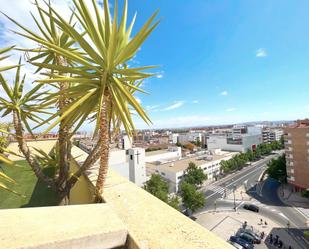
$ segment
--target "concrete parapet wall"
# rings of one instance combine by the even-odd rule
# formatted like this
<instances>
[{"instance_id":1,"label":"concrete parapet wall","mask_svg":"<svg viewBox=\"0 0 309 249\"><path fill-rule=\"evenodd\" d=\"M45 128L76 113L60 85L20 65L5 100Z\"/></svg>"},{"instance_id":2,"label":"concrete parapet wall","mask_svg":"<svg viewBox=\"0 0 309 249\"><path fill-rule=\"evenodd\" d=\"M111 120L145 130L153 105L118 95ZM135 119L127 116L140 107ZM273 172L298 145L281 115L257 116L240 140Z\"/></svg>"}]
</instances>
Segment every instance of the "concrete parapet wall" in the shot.
<instances>
[{"instance_id":1,"label":"concrete parapet wall","mask_svg":"<svg viewBox=\"0 0 309 249\"><path fill-rule=\"evenodd\" d=\"M104 200L111 206L118 216L128 228L129 234L138 243L139 248L146 249L218 249L233 248L232 246L214 234L150 194L124 178L115 173L110 171L109 173L104 192Z\"/></svg>"},{"instance_id":2,"label":"concrete parapet wall","mask_svg":"<svg viewBox=\"0 0 309 249\"><path fill-rule=\"evenodd\" d=\"M113 210L106 204L93 204L89 205L79 205L55 207L32 208L0 210L0 248L11 249L19 249L23 248L40 249L46 248L51 249L107 249L125 245L127 238L127 228L121 220L117 216Z\"/></svg>"}]
</instances>

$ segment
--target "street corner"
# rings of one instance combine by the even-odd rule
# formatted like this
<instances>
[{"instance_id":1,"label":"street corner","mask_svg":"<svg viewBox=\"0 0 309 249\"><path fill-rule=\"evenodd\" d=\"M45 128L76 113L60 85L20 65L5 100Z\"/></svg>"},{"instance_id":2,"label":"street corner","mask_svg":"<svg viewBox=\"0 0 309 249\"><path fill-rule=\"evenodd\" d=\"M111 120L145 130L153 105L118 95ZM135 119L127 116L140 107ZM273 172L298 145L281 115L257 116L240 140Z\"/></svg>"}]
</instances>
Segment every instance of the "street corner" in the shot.
<instances>
[{"instance_id":1,"label":"street corner","mask_svg":"<svg viewBox=\"0 0 309 249\"><path fill-rule=\"evenodd\" d=\"M216 234L220 237L225 240L229 240L230 236L234 236L239 234L244 227L262 237L261 244L256 244L254 248L272 248L273 244L281 243L287 247L291 246L296 249L302 249L302 248L292 235L287 228L283 228L277 223L267 218L262 215L248 211L242 210L243 211L238 210L237 212L229 211L206 212L196 215L196 222Z\"/></svg>"}]
</instances>

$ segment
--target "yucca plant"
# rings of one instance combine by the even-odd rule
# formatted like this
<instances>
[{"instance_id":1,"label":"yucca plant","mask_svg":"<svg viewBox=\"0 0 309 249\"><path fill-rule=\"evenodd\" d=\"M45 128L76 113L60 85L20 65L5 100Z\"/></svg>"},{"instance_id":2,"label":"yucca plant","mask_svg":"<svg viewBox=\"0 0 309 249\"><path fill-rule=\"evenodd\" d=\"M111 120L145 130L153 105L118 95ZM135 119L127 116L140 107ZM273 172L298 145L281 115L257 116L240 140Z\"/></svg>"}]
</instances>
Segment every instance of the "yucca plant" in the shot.
<instances>
[{"instance_id":1,"label":"yucca plant","mask_svg":"<svg viewBox=\"0 0 309 249\"><path fill-rule=\"evenodd\" d=\"M18 34L39 44L45 52L44 56L40 54L33 58L40 59L51 54L71 63L54 63L49 60L37 61L32 58L31 63L41 69L48 70L44 74L49 78L35 81L42 85L47 85L63 84L64 87L54 94L49 94L45 100L45 105L50 105L57 102L61 94L70 100L53 115L39 125L43 125L52 122L45 134L60 124L75 129L70 133L72 134L88 119L96 122L94 135L98 135L98 143L78 171L71 176L66 183L64 192L69 191L83 171L90 167L99 157L100 167L96 187L96 202L102 202L103 188L107 173L111 132L117 133L122 126L130 136L135 129L132 117L132 112L137 113L146 123L150 123L149 118L134 96L136 92L144 93L140 86L143 79L154 75L143 71L154 68L154 66L147 66L134 68L128 67L129 63L143 43L160 22L154 22L157 12L153 14L141 29L133 36L132 32L135 21L135 16L129 25L127 25L127 1L124 1L124 6L121 18L119 20L118 5L115 1L113 17L110 13L108 1L104 0L103 8L94 0L89 1L81 0L73 0L74 10L74 17L78 24L66 20L51 6L50 2L45 3L47 8L42 8L36 3L42 20L47 20L46 23L52 22L54 27L60 29L73 47L66 47L50 38L50 32L43 33L42 29L48 29L49 25L40 26L37 22L43 35L38 35L12 19L24 32L15 32ZM41 50L33 50L29 52L41 52ZM90 11L89 7L95 10Z\"/></svg>"},{"instance_id":2,"label":"yucca plant","mask_svg":"<svg viewBox=\"0 0 309 249\"><path fill-rule=\"evenodd\" d=\"M12 188L7 187L4 181L8 182L13 183L15 184L15 180L14 180L7 175L3 172L0 172L0 189L1 189L15 193L17 193L11 189ZM6 150L5 146L0 144L0 163L3 162L9 165L11 165L14 163L10 160L5 156L2 153L6 151ZM12 49L14 47L7 47L9 48L0 49L0 61L10 57L9 55L5 55L5 53L6 53ZM0 131L3 137L3 134L8 134L8 132L9 126L7 126L2 123ZM8 70L9 70L16 67L16 66L17 65L13 66L0 67L0 75L1 77L1 72Z\"/></svg>"},{"instance_id":3,"label":"yucca plant","mask_svg":"<svg viewBox=\"0 0 309 249\"><path fill-rule=\"evenodd\" d=\"M20 150L36 175L38 177L44 181L50 186L54 187L53 181L43 173L41 168L34 159L31 155L30 149L28 147L24 139L24 125L28 132L32 135L32 130L29 124L29 120L30 120L36 123L40 123L44 120L38 115L45 114L50 114L46 109L46 107L40 103L42 100L42 96L48 92L39 91L42 86L40 85L35 86L34 88L25 94L23 93L26 74L21 78L20 72L21 64L21 60L20 60L17 68L14 83L12 87L8 83L0 73L0 84L3 91L6 95L6 98L0 96L0 112L3 112L2 117L4 117L10 114L13 116L13 122L16 134L16 139L18 142Z\"/></svg>"},{"instance_id":4,"label":"yucca plant","mask_svg":"<svg viewBox=\"0 0 309 249\"><path fill-rule=\"evenodd\" d=\"M157 13L153 15L136 35L132 37L132 30L135 20L135 16L127 29L127 1L124 2L124 9L122 15L118 23L118 5L116 0L114 7L114 15L111 17L107 0L104 1L104 8L101 15L100 7L95 0L91 1L94 14L91 13L85 0L72 0L76 9L75 15L84 30L86 38L73 26L65 21L60 14L50 6L49 7L56 18L54 22L76 42L85 54L78 54L74 52L65 51L58 47L52 47L56 52L72 60L79 66L73 68L69 66L65 67L58 67L57 70L62 73L71 73L71 77L55 77L51 75L51 79L45 80L39 80L40 83L48 83L61 81L66 82L79 83L67 89L68 95L73 96L75 100L71 103L57 120L53 122L48 131L65 118L69 122L79 125L91 115L95 111L96 122L95 135L98 131L101 145L99 174L96 186L96 202L102 201L103 188L107 173L108 167L109 150L110 138L109 134L111 129L115 128L115 120L120 119L123 126L130 136L135 127L131 115L131 109L135 111L146 123L150 123L148 116L134 97L131 91L133 89L143 93L144 91L138 86L140 81L153 75L142 71L153 67L128 68L127 65L130 59L132 59L145 40L160 22L153 23ZM49 65L37 64L39 66L50 69ZM51 17L49 12L42 10L47 16ZM47 43L43 45L50 46ZM50 120L56 117L52 116Z\"/></svg>"}]
</instances>

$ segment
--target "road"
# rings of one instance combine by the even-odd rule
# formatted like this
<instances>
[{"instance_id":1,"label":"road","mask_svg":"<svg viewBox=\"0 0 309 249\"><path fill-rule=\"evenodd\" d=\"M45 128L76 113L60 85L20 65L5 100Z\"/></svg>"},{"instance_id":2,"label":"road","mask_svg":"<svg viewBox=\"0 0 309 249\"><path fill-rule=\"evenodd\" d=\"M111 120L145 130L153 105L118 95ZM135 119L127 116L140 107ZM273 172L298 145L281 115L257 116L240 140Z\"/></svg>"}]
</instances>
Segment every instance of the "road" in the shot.
<instances>
[{"instance_id":1,"label":"road","mask_svg":"<svg viewBox=\"0 0 309 249\"><path fill-rule=\"evenodd\" d=\"M260 182L258 181L261 175L266 168L267 162L278 156L278 154L269 156L255 163L251 166L247 167L242 170L224 178L212 184L206 186L202 189L205 194L206 200L206 207L202 210L198 210L201 212L213 210L215 206L214 204L216 201L216 207L221 210L223 209L231 210L236 206L239 210L244 204L244 202L240 201L227 200L222 197L231 193L232 193L234 188L236 189L242 185L245 187L246 191L252 198L251 203L259 206L259 213L263 216L281 225L275 233L280 234L280 229L287 229L288 233L296 240L300 248L309 248L309 244L304 238L302 231L306 228L306 218L294 208L283 203L278 196L278 191L280 187L280 183L274 179L268 178L265 180Z\"/></svg>"},{"instance_id":2,"label":"road","mask_svg":"<svg viewBox=\"0 0 309 249\"><path fill-rule=\"evenodd\" d=\"M206 186L201 189L205 194L207 204L205 210L213 209L215 201L218 203L220 199L232 192L237 188L244 184L248 190L252 188L256 183L259 177L265 169L267 162L274 158L278 157L278 153L274 155L271 155L259 161L255 162L250 166L244 168L240 171L221 179L214 183ZM227 201L227 206L231 206L230 205ZM234 203L231 204L234 205Z\"/></svg>"}]
</instances>

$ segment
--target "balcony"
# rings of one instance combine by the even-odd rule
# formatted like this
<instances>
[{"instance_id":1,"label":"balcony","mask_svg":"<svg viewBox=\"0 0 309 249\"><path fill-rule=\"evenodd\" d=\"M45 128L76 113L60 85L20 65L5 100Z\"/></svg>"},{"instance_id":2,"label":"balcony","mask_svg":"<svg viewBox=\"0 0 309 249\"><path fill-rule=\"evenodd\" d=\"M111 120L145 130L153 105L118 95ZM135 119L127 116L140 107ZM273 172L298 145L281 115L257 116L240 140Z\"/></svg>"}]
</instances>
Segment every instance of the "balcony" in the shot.
<instances>
[{"instance_id":1,"label":"balcony","mask_svg":"<svg viewBox=\"0 0 309 249\"><path fill-rule=\"evenodd\" d=\"M286 145L291 145L292 144L292 140L288 139L289 140L285 140L284 143Z\"/></svg>"}]
</instances>

